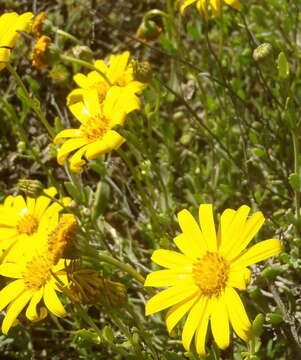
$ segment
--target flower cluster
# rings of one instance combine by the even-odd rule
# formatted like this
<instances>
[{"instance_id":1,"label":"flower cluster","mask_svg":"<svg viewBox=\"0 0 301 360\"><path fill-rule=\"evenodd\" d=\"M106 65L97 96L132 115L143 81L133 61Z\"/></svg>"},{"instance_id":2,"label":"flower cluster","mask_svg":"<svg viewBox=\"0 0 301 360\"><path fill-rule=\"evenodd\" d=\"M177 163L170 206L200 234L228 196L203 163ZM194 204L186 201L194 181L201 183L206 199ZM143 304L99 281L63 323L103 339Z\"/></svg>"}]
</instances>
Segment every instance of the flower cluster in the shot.
<instances>
[{"instance_id":1,"label":"flower cluster","mask_svg":"<svg viewBox=\"0 0 301 360\"><path fill-rule=\"evenodd\" d=\"M67 98L67 105L74 116L81 124L79 128L75 129L67 129L62 131L55 137L54 142L59 145L63 139L69 138L61 147L58 152L57 159L59 164L63 165L70 153L76 150L70 161L70 167L72 171L79 173L83 171L82 166L89 160L94 159L101 155L119 147L126 140L113 128L118 125L124 125L126 115L135 110L139 109L141 105L139 99L136 94L140 94L145 87L145 84L134 79L133 67L129 62L130 53L127 51L119 55L111 55L107 64L102 60L96 60L94 64L95 69L86 75L79 73L74 76L74 80L79 87L71 92Z\"/></svg>"}]
</instances>

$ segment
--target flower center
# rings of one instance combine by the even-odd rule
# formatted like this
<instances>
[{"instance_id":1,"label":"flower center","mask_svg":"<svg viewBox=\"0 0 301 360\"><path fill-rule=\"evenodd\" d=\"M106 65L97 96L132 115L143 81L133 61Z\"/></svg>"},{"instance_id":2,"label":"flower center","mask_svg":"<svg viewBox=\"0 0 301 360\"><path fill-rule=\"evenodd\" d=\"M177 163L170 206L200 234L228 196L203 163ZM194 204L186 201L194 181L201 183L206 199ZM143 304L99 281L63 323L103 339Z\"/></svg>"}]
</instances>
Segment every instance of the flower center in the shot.
<instances>
[{"instance_id":1,"label":"flower center","mask_svg":"<svg viewBox=\"0 0 301 360\"><path fill-rule=\"evenodd\" d=\"M50 271L51 267L51 263L45 258L41 256L36 256L31 259L31 261L27 262L25 270L22 275L24 281L25 287L29 290L37 291L45 285L49 279L51 275Z\"/></svg>"},{"instance_id":2,"label":"flower center","mask_svg":"<svg viewBox=\"0 0 301 360\"><path fill-rule=\"evenodd\" d=\"M225 288L228 277L229 271L229 265L227 261L221 256L217 253L213 252L207 252L204 256L196 261L193 265L193 276L196 284L199 288L203 296L204 295L210 297L219 295L221 291Z\"/></svg>"},{"instance_id":3,"label":"flower center","mask_svg":"<svg viewBox=\"0 0 301 360\"><path fill-rule=\"evenodd\" d=\"M89 88L94 89L96 89L98 94L99 103L102 103L104 100L106 96L107 92L109 88L108 84L104 81L100 81L94 84Z\"/></svg>"},{"instance_id":4,"label":"flower center","mask_svg":"<svg viewBox=\"0 0 301 360\"><path fill-rule=\"evenodd\" d=\"M63 257L67 257L67 253L72 243L76 233L77 228L77 224L75 216L71 214L63 214L61 218L59 223L53 231L48 238L48 256L49 260L55 264Z\"/></svg>"},{"instance_id":5,"label":"flower center","mask_svg":"<svg viewBox=\"0 0 301 360\"><path fill-rule=\"evenodd\" d=\"M96 115L96 116L89 118L84 124L80 126L80 130L82 131L88 140L92 142L98 139L101 139L104 135L109 129L109 122L107 118L102 115Z\"/></svg>"},{"instance_id":6,"label":"flower center","mask_svg":"<svg viewBox=\"0 0 301 360\"><path fill-rule=\"evenodd\" d=\"M31 235L33 234L37 231L38 227L38 221L33 215L29 214L24 214L18 222L16 226L17 232L20 234L24 234Z\"/></svg>"}]
</instances>

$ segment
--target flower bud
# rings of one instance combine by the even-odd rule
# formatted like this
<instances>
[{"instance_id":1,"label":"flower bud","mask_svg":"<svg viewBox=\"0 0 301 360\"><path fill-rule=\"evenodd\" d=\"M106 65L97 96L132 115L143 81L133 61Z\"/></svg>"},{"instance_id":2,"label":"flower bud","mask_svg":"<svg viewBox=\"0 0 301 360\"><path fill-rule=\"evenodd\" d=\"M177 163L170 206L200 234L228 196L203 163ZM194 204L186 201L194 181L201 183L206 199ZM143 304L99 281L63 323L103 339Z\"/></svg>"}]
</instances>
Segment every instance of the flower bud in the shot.
<instances>
[{"instance_id":1,"label":"flower bud","mask_svg":"<svg viewBox=\"0 0 301 360\"><path fill-rule=\"evenodd\" d=\"M143 20L136 32L136 35L139 40L144 42L148 42L155 41L160 35L162 31L162 28L157 25L154 21L150 20Z\"/></svg>"},{"instance_id":2,"label":"flower bud","mask_svg":"<svg viewBox=\"0 0 301 360\"><path fill-rule=\"evenodd\" d=\"M147 61L140 62L136 60L134 60L131 62L133 70L133 75L135 79L135 80L146 83L147 81L148 83L151 79L151 67L149 62Z\"/></svg>"},{"instance_id":3,"label":"flower bud","mask_svg":"<svg viewBox=\"0 0 301 360\"><path fill-rule=\"evenodd\" d=\"M88 62L92 62L93 58L93 53L91 49L87 46L83 45L78 45L72 48L73 55L77 58Z\"/></svg>"},{"instance_id":4,"label":"flower bud","mask_svg":"<svg viewBox=\"0 0 301 360\"><path fill-rule=\"evenodd\" d=\"M43 193L43 187L42 183L38 180L33 180L19 179L17 187L18 185L19 190L23 191L26 195L30 197L35 198L39 196Z\"/></svg>"},{"instance_id":5,"label":"flower bud","mask_svg":"<svg viewBox=\"0 0 301 360\"><path fill-rule=\"evenodd\" d=\"M258 337L260 337L263 332L263 324L265 319L263 314L258 314L254 320L252 324L252 330L254 335Z\"/></svg>"},{"instance_id":6,"label":"flower bud","mask_svg":"<svg viewBox=\"0 0 301 360\"><path fill-rule=\"evenodd\" d=\"M274 57L273 50L272 46L268 43L264 43L260 45L253 51L253 58L256 62L261 63L271 63L271 60L273 64L274 62Z\"/></svg>"}]
</instances>

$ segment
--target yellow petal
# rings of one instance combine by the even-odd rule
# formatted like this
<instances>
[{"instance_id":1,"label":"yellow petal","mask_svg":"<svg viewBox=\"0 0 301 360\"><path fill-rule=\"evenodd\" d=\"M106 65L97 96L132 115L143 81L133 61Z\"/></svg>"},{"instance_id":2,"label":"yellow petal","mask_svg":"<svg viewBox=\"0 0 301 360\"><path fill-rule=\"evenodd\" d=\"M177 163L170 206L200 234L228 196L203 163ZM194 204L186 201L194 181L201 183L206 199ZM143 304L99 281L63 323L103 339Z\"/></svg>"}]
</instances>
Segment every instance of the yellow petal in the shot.
<instances>
[{"instance_id":1,"label":"yellow petal","mask_svg":"<svg viewBox=\"0 0 301 360\"><path fill-rule=\"evenodd\" d=\"M245 341L249 340L251 333L251 324L247 315L243 304L239 296L233 288L227 287L225 291L225 301L227 308L231 324L234 330L239 337Z\"/></svg>"},{"instance_id":2,"label":"yellow petal","mask_svg":"<svg viewBox=\"0 0 301 360\"><path fill-rule=\"evenodd\" d=\"M277 254L281 252L282 248L280 240L276 239L267 239L269 240L262 241L253 246L247 250L242 255L238 256L231 266L231 269L236 269L239 267L245 267L256 263L266 259Z\"/></svg>"},{"instance_id":3,"label":"yellow petal","mask_svg":"<svg viewBox=\"0 0 301 360\"><path fill-rule=\"evenodd\" d=\"M57 134L53 141L55 144L59 144L61 143L61 139L66 138L78 138L83 136L83 132L79 129L66 129Z\"/></svg>"},{"instance_id":4,"label":"yellow petal","mask_svg":"<svg viewBox=\"0 0 301 360\"><path fill-rule=\"evenodd\" d=\"M197 353L203 356L207 355L206 354L205 346L207 330L208 328L209 319L211 312L211 302L209 301L208 300L207 305L196 331L195 337L195 341Z\"/></svg>"},{"instance_id":5,"label":"yellow petal","mask_svg":"<svg viewBox=\"0 0 301 360\"><path fill-rule=\"evenodd\" d=\"M224 0L224 2L237 10L241 10L242 8L242 3L241 5L240 1L236 0Z\"/></svg>"},{"instance_id":6,"label":"yellow petal","mask_svg":"<svg viewBox=\"0 0 301 360\"><path fill-rule=\"evenodd\" d=\"M0 291L0 311L1 311L11 302L24 291L24 281L20 279L21 280L16 280L10 283Z\"/></svg>"},{"instance_id":7,"label":"yellow petal","mask_svg":"<svg viewBox=\"0 0 301 360\"><path fill-rule=\"evenodd\" d=\"M164 290L154 296L147 302L145 310L147 316L165 309L193 296L198 293L198 287L195 285L188 284L190 285L178 285Z\"/></svg>"},{"instance_id":8,"label":"yellow petal","mask_svg":"<svg viewBox=\"0 0 301 360\"><path fill-rule=\"evenodd\" d=\"M241 233L241 235L238 239L237 243L235 245L231 250L228 255L228 259L231 260L233 259L241 253L241 251L245 249L246 247L257 233L265 222L265 218L261 212L256 212L246 222Z\"/></svg>"},{"instance_id":9,"label":"yellow petal","mask_svg":"<svg viewBox=\"0 0 301 360\"><path fill-rule=\"evenodd\" d=\"M88 111L86 107L83 102L75 102L77 103L70 104L68 107L69 109L76 118L78 120L82 123L82 124L86 122L91 118L91 114Z\"/></svg>"},{"instance_id":10,"label":"yellow petal","mask_svg":"<svg viewBox=\"0 0 301 360\"><path fill-rule=\"evenodd\" d=\"M83 93L83 97L84 103L88 112L91 116L95 116L101 113L101 105L99 101L99 97L98 92L96 88L93 88L86 91Z\"/></svg>"},{"instance_id":11,"label":"yellow petal","mask_svg":"<svg viewBox=\"0 0 301 360\"><path fill-rule=\"evenodd\" d=\"M188 316L185 323L182 334L182 340L184 348L188 351L189 351L190 346L193 336L195 333L198 326L202 320L203 316L206 314L206 310L207 304L209 300L207 297L201 296L198 300L193 306L189 312Z\"/></svg>"},{"instance_id":12,"label":"yellow petal","mask_svg":"<svg viewBox=\"0 0 301 360\"><path fill-rule=\"evenodd\" d=\"M232 271L230 267L230 271L228 277L227 285L231 287L234 287L241 290L246 290L246 286L248 285L250 280L251 272L248 268L240 268L235 271Z\"/></svg>"},{"instance_id":13,"label":"yellow petal","mask_svg":"<svg viewBox=\"0 0 301 360\"><path fill-rule=\"evenodd\" d=\"M145 286L163 287L168 286L173 286L183 282L187 285L188 282L192 284L194 283L194 279L192 277L191 271L189 270L184 273L185 269L181 269L174 270L176 269L170 270L161 270L153 272L147 275L144 285Z\"/></svg>"},{"instance_id":14,"label":"yellow petal","mask_svg":"<svg viewBox=\"0 0 301 360\"><path fill-rule=\"evenodd\" d=\"M201 257L203 253L200 248L194 240L185 233L185 234L182 233L174 238L173 240L176 245L181 252L186 256L193 260L197 258L197 257Z\"/></svg>"},{"instance_id":15,"label":"yellow petal","mask_svg":"<svg viewBox=\"0 0 301 360\"><path fill-rule=\"evenodd\" d=\"M185 8L196 2L198 0L186 0L180 8L180 12L183 14L185 9L187 9Z\"/></svg>"},{"instance_id":16,"label":"yellow petal","mask_svg":"<svg viewBox=\"0 0 301 360\"><path fill-rule=\"evenodd\" d=\"M32 292L28 291L25 291L14 300L11 304L4 318L2 325L2 333L7 334L10 328L20 313L24 308L25 307L32 296Z\"/></svg>"},{"instance_id":17,"label":"yellow petal","mask_svg":"<svg viewBox=\"0 0 301 360\"><path fill-rule=\"evenodd\" d=\"M228 347L230 340L229 319L227 310L224 298L224 294L222 294L218 297L213 297L211 300L211 327L214 339L217 344L219 348L224 349Z\"/></svg>"},{"instance_id":18,"label":"yellow petal","mask_svg":"<svg viewBox=\"0 0 301 360\"><path fill-rule=\"evenodd\" d=\"M166 320L166 324L169 334L170 334L176 325L189 310L192 306L197 300L197 298L194 294L190 299L185 299L181 302L171 307L167 312L165 322Z\"/></svg>"},{"instance_id":19,"label":"yellow petal","mask_svg":"<svg viewBox=\"0 0 301 360\"><path fill-rule=\"evenodd\" d=\"M232 209L226 209L222 214L220 220L218 232L217 237L218 248L220 249L222 240L223 238L225 243L226 241L226 235L236 213L236 211Z\"/></svg>"},{"instance_id":20,"label":"yellow petal","mask_svg":"<svg viewBox=\"0 0 301 360\"><path fill-rule=\"evenodd\" d=\"M250 209L247 205L243 205L236 211L232 219L231 223L229 223L230 219L227 218L226 229L221 229L222 236L221 241L220 252L223 256L227 258L233 249L238 246L243 232L245 228L246 220Z\"/></svg>"},{"instance_id":21,"label":"yellow petal","mask_svg":"<svg viewBox=\"0 0 301 360\"><path fill-rule=\"evenodd\" d=\"M41 289L36 292L33 295L27 308L26 312L26 316L29 320L34 321L36 321L40 319L40 314L38 314L37 310L37 306L41 300L43 295L43 289ZM42 315L44 315L43 313Z\"/></svg>"},{"instance_id":22,"label":"yellow petal","mask_svg":"<svg viewBox=\"0 0 301 360\"><path fill-rule=\"evenodd\" d=\"M179 224L182 231L186 238L181 238L175 240L177 246L179 245L186 252L182 251L185 255L189 251L189 253L194 252L194 259L202 256L207 249L206 242L197 223L191 214L188 210L184 209L177 214ZM188 242L184 246L184 239ZM191 247L191 252L187 249Z\"/></svg>"},{"instance_id":23,"label":"yellow petal","mask_svg":"<svg viewBox=\"0 0 301 360\"><path fill-rule=\"evenodd\" d=\"M20 269L20 266L13 263L11 263L5 262L7 263L2 263L0 266L0 275L11 278L21 278L22 276Z\"/></svg>"},{"instance_id":24,"label":"yellow petal","mask_svg":"<svg viewBox=\"0 0 301 360\"><path fill-rule=\"evenodd\" d=\"M80 149L75 152L70 161L70 168L73 172L80 173L83 171L82 166L85 165L86 161L82 158L85 153L93 144L93 143L86 145Z\"/></svg>"},{"instance_id":25,"label":"yellow petal","mask_svg":"<svg viewBox=\"0 0 301 360\"><path fill-rule=\"evenodd\" d=\"M60 165L62 165L65 163L67 156L68 158L69 153L79 148L80 148L88 143L88 140L84 138L80 138L76 139L77 138L73 139L70 139L65 142L59 150L57 154L57 160Z\"/></svg>"},{"instance_id":26,"label":"yellow petal","mask_svg":"<svg viewBox=\"0 0 301 360\"><path fill-rule=\"evenodd\" d=\"M103 139L98 140L93 143L91 143L87 149L85 156L89 161L98 157L102 154L109 152L115 149L117 149L125 142L125 138L124 138L115 131L114 130L110 130L101 138Z\"/></svg>"},{"instance_id":27,"label":"yellow petal","mask_svg":"<svg viewBox=\"0 0 301 360\"><path fill-rule=\"evenodd\" d=\"M83 74L82 73L78 73L73 76L73 79L79 87L84 88L88 88L90 86L90 82L87 77Z\"/></svg>"},{"instance_id":28,"label":"yellow petal","mask_svg":"<svg viewBox=\"0 0 301 360\"><path fill-rule=\"evenodd\" d=\"M66 312L55 291L52 284L48 283L45 285L43 298L46 306L49 310L51 312L58 317L62 317L66 316Z\"/></svg>"},{"instance_id":29,"label":"yellow petal","mask_svg":"<svg viewBox=\"0 0 301 360\"><path fill-rule=\"evenodd\" d=\"M207 244L207 249L211 252L215 252L217 249L217 241L215 227L213 215L212 204L201 204L199 208L199 219L200 225L204 239Z\"/></svg>"},{"instance_id":30,"label":"yellow petal","mask_svg":"<svg viewBox=\"0 0 301 360\"><path fill-rule=\"evenodd\" d=\"M5 68L5 63L8 62L11 54L11 50L6 48L0 48L0 63L4 63L4 64L0 64L0 71L4 69Z\"/></svg>"},{"instance_id":31,"label":"yellow petal","mask_svg":"<svg viewBox=\"0 0 301 360\"><path fill-rule=\"evenodd\" d=\"M112 83L115 84L115 83L124 73L126 69L128 61L130 54L127 50L121 54L117 55L112 55L110 58L110 64L108 72L108 76Z\"/></svg>"},{"instance_id":32,"label":"yellow petal","mask_svg":"<svg viewBox=\"0 0 301 360\"><path fill-rule=\"evenodd\" d=\"M187 267L191 269L192 269L192 267L193 261L187 257L181 254L174 251L168 250L160 249L154 251L152 256L151 259L157 264L167 268L180 267Z\"/></svg>"},{"instance_id":33,"label":"yellow petal","mask_svg":"<svg viewBox=\"0 0 301 360\"><path fill-rule=\"evenodd\" d=\"M70 109L70 106L78 102L84 103L83 102L83 94L85 91L85 89L79 88L72 90L68 95L66 99L66 104Z\"/></svg>"}]
</instances>

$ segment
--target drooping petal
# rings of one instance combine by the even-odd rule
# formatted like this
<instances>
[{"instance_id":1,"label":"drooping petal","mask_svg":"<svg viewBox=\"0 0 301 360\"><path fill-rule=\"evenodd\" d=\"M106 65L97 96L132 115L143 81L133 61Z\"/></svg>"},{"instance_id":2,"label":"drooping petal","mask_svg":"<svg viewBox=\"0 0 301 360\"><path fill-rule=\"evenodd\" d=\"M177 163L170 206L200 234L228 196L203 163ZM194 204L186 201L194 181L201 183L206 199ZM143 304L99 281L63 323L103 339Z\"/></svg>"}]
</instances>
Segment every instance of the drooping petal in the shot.
<instances>
[{"instance_id":1,"label":"drooping petal","mask_svg":"<svg viewBox=\"0 0 301 360\"><path fill-rule=\"evenodd\" d=\"M34 321L36 321L40 319L40 314L38 314L37 310L37 306L41 300L43 295L43 289L41 289L36 292L33 295L27 308L26 312L26 316L29 320Z\"/></svg>"},{"instance_id":2,"label":"drooping petal","mask_svg":"<svg viewBox=\"0 0 301 360\"><path fill-rule=\"evenodd\" d=\"M205 347L207 330L208 328L209 319L211 312L211 301L208 301L204 312L196 331L195 337L195 341L197 353L204 356L206 353Z\"/></svg>"},{"instance_id":3,"label":"drooping petal","mask_svg":"<svg viewBox=\"0 0 301 360\"><path fill-rule=\"evenodd\" d=\"M0 311L1 311L11 302L24 291L24 281L20 279L14 281L10 283L0 291Z\"/></svg>"},{"instance_id":4,"label":"drooping petal","mask_svg":"<svg viewBox=\"0 0 301 360\"><path fill-rule=\"evenodd\" d=\"M177 214L179 224L182 231L188 241L188 245L194 250L196 251L194 258L201 257L206 250L207 250L206 241L204 238L199 226L194 218L188 210L184 209Z\"/></svg>"},{"instance_id":5,"label":"drooping petal","mask_svg":"<svg viewBox=\"0 0 301 360\"><path fill-rule=\"evenodd\" d=\"M62 139L65 138L78 138L83 136L83 132L79 129L66 129L57 134L54 140L55 145L56 144L60 144Z\"/></svg>"},{"instance_id":6,"label":"drooping petal","mask_svg":"<svg viewBox=\"0 0 301 360\"><path fill-rule=\"evenodd\" d=\"M20 313L24 308L27 304L32 296L32 292L30 291L25 291L14 300L9 307L3 321L2 326L2 333L7 334L10 328Z\"/></svg>"},{"instance_id":7,"label":"drooping petal","mask_svg":"<svg viewBox=\"0 0 301 360\"><path fill-rule=\"evenodd\" d=\"M186 8L187 7L196 2L198 0L186 0L180 8L180 12L183 13Z\"/></svg>"},{"instance_id":8,"label":"drooping petal","mask_svg":"<svg viewBox=\"0 0 301 360\"><path fill-rule=\"evenodd\" d=\"M74 155L71 157L70 162L70 168L73 172L80 173L84 170L83 169L82 166L85 165L86 161L83 158L83 156L88 149L92 146L93 146L93 142L92 144L88 144L84 146L80 149L76 151Z\"/></svg>"},{"instance_id":9,"label":"drooping petal","mask_svg":"<svg viewBox=\"0 0 301 360\"><path fill-rule=\"evenodd\" d=\"M188 316L185 323L182 334L182 340L184 348L188 351L189 351L190 346L193 336L195 333L197 328L206 312L206 310L207 304L209 300L207 297L203 296L198 299L198 300L193 306L189 312Z\"/></svg>"},{"instance_id":10,"label":"drooping petal","mask_svg":"<svg viewBox=\"0 0 301 360\"><path fill-rule=\"evenodd\" d=\"M242 9L242 5L240 1L236 0L224 0L224 2L232 7L237 10L241 10Z\"/></svg>"},{"instance_id":11,"label":"drooping petal","mask_svg":"<svg viewBox=\"0 0 301 360\"><path fill-rule=\"evenodd\" d=\"M181 302L171 307L167 312L165 322L166 320L166 325L169 333L169 335L177 324L182 318L190 309L195 302L197 301L197 297L194 295L189 299L185 299Z\"/></svg>"},{"instance_id":12,"label":"drooping petal","mask_svg":"<svg viewBox=\"0 0 301 360\"><path fill-rule=\"evenodd\" d=\"M207 243L207 247L208 251L213 252L217 251L217 242L216 233L213 215L212 204L201 204L199 208L199 220L202 233L206 243Z\"/></svg>"},{"instance_id":13,"label":"drooping petal","mask_svg":"<svg viewBox=\"0 0 301 360\"><path fill-rule=\"evenodd\" d=\"M269 240L262 241L256 244L247 250L241 255L236 258L231 266L231 269L236 269L240 267L245 267L256 263L266 259L272 256L276 255L281 252L282 248L280 240L276 239L267 239Z\"/></svg>"},{"instance_id":14,"label":"drooping petal","mask_svg":"<svg viewBox=\"0 0 301 360\"><path fill-rule=\"evenodd\" d=\"M60 165L64 165L65 162L67 157L68 157L69 153L79 148L80 148L88 143L88 140L84 138L80 138L76 139L77 138L73 139L70 139L65 142L59 150L57 154L57 160Z\"/></svg>"},{"instance_id":15,"label":"drooping petal","mask_svg":"<svg viewBox=\"0 0 301 360\"><path fill-rule=\"evenodd\" d=\"M53 290L53 286L50 282L45 285L43 297L45 305L49 310L51 312L58 317L62 317L66 316L66 312L54 289Z\"/></svg>"},{"instance_id":16,"label":"drooping petal","mask_svg":"<svg viewBox=\"0 0 301 360\"><path fill-rule=\"evenodd\" d=\"M234 330L239 337L247 342L250 337L251 331L251 324L247 315L243 304L239 296L234 289L228 286L225 290L225 301L227 308L231 324Z\"/></svg>"},{"instance_id":17,"label":"drooping petal","mask_svg":"<svg viewBox=\"0 0 301 360\"><path fill-rule=\"evenodd\" d=\"M165 270L161 270L153 272L147 275L144 285L145 286L163 287L168 286L172 286L176 285L180 283L185 283L185 284L189 283L194 284L194 280L192 277L191 271L187 270L185 274L185 269L180 268L180 269Z\"/></svg>"},{"instance_id":18,"label":"drooping petal","mask_svg":"<svg viewBox=\"0 0 301 360\"><path fill-rule=\"evenodd\" d=\"M162 249L158 249L160 250L155 250L151 258L155 263L162 266L167 268L180 267L187 267L191 269L192 269L192 267L193 261L187 257L181 254L174 251Z\"/></svg>"},{"instance_id":19,"label":"drooping petal","mask_svg":"<svg viewBox=\"0 0 301 360\"><path fill-rule=\"evenodd\" d=\"M229 318L223 292L219 297L213 297L211 300L211 327L214 339L217 344L219 348L224 349L229 346L230 339Z\"/></svg>"},{"instance_id":20,"label":"drooping petal","mask_svg":"<svg viewBox=\"0 0 301 360\"><path fill-rule=\"evenodd\" d=\"M145 309L146 315L150 315L165 309L193 296L193 295L198 293L198 287L195 285L188 284L190 285L177 285L162 291L151 298L147 303Z\"/></svg>"}]
</instances>

